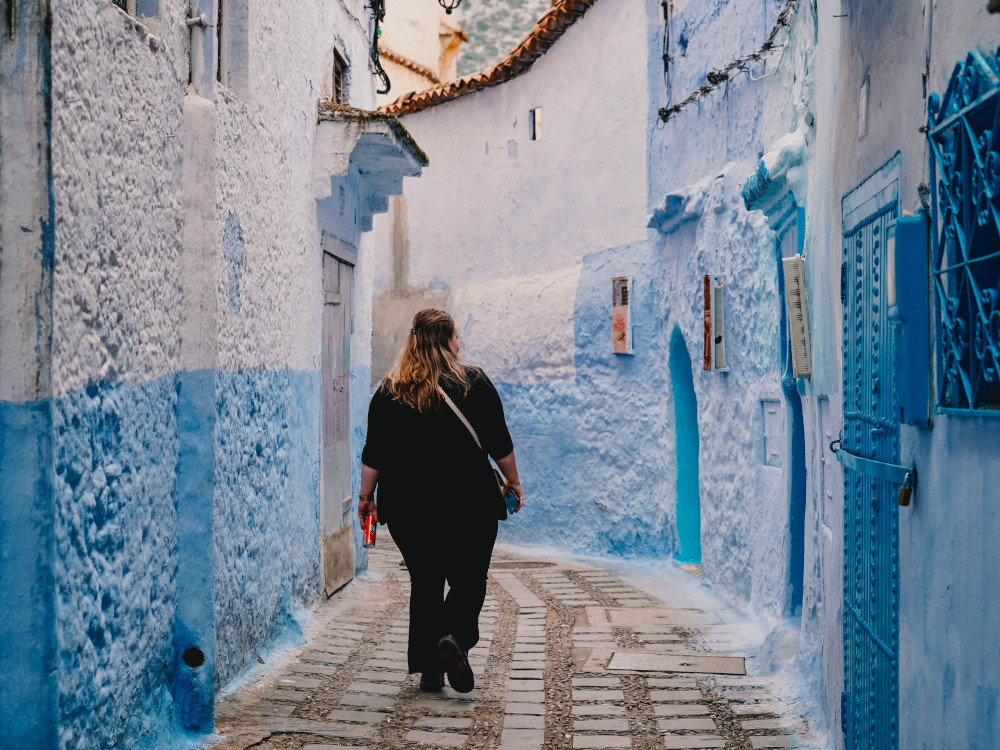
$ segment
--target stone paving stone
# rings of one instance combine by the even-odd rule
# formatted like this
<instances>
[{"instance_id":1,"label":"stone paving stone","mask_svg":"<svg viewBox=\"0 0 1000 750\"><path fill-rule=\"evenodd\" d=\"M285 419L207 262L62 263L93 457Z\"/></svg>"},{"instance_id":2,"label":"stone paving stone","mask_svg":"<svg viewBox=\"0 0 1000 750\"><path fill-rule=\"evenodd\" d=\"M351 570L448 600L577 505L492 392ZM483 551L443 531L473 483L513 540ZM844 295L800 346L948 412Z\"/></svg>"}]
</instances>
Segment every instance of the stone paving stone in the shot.
<instances>
[{"instance_id":1,"label":"stone paving stone","mask_svg":"<svg viewBox=\"0 0 1000 750\"><path fill-rule=\"evenodd\" d=\"M540 670L544 671L546 664L544 660L518 660L511 662L512 677L516 670ZM539 654L534 654L530 656L539 656Z\"/></svg>"},{"instance_id":2,"label":"stone paving stone","mask_svg":"<svg viewBox=\"0 0 1000 750\"><path fill-rule=\"evenodd\" d=\"M250 706L248 710L251 714L259 716L278 716L285 717L290 716L297 706L293 704L284 704L262 703L256 705Z\"/></svg>"},{"instance_id":3,"label":"stone paving stone","mask_svg":"<svg viewBox=\"0 0 1000 750\"><path fill-rule=\"evenodd\" d=\"M545 652L545 647L544 643L534 644L523 644L519 643L515 645L515 658L518 653L523 654L536 654Z\"/></svg>"},{"instance_id":4,"label":"stone paving stone","mask_svg":"<svg viewBox=\"0 0 1000 750\"><path fill-rule=\"evenodd\" d=\"M788 748L792 748L792 741L790 737L786 736L750 736L751 746L755 749Z\"/></svg>"},{"instance_id":5,"label":"stone paving stone","mask_svg":"<svg viewBox=\"0 0 1000 750\"><path fill-rule=\"evenodd\" d=\"M500 750L541 750L544 740L544 731L539 730L521 729L503 729L500 738Z\"/></svg>"},{"instance_id":6,"label":"stone paving stone","mask_svg":"<svg viewBox=\"0 0 1000 750\"><path fill-rule=\"evenodd\" d=\"M545 712L545 706L541 703L523 703L507 702L505 706L505 713L511 715L535 715L544 716Z\"/></svg>"},{"instance_id":7,"label":"stone paving stone","mask_svg":"<svg viewBox=\"0 0 1000 750\"><path fill-rule=\"evenodd\" d=\"M741 724L745 730L749 731L756 730L773 730L786 729L795 721L789 717L749 720L741 720Z\"/></svg>"},{"instance_id":8,"label":"stone paving stone","mask_svg":"<svg viewBox=\"0 0 1000 750\"><path fill-rule=\"evenodd\" d=\"M459 747L463 746L468 738L467 735L461 734L441 732L433 732L421 730L412 730L406 734L405 740L409 742L421 743L444 747Z\"/></svg>"},{"instance_id":9,"label":"stone paving stone","mask_svg":"<svg viewBox=\"0 0 1000 750\"><path fill-rule=\"evenodd\" d=\"M367 662L367 666L372 667L378 667L390 669L398 669L401 665L405 667L405 659L401 660L372 659Z\"/></svg>"},{"instance_id":10,"label":"stone paving stone","mask_svg":"<svg viewBox=\"0 0 1000 750\"><path fill-rule=\"evenodd\" d=\"M541 679L508 679L506 684L508 690L527 691L531 691L542 690L544 687L544 681Z\"/></svg>"},{"instance_id":11,"label":"stone paving stone","mask_svg":"<svg viewBox=\"0 0 1000 750\"><path fill-rule=\"evenodd\" d=\"M410 705L416 710L428 712L438 712L457 715L461 715L472 714L475 709L475 703L472 699L465 700L443 697L424 697L414 700ZM438 696L445 696L445 692L441 692Z\"/></svg>"},{"instance_id":12,"label":"stone paving stone","mask_svg":"<svg viewBox=\"0 0 1000 750\"><path fill-rule=\"evenodd\" d=\"M710 718L666 718L658 720L658 725L660 729L665 731L678 730L715 730L715 722Z\"/></svg>"},{"instance_id":13,"label":"stone paving stone","mask_svg":"<svg viewBox=\"0 0 1000 750\"><path fill-rule=\"evenodd\" d=\"M696 736L692 735L680 736L671 736L667 735L662 737L663 745L664 750L700 750L703 748L725 748L725 740L718 736Z\"/></svg>"},{"instance_id":14,"label":"stone paving stone","mask_svg":"<svg viewBox=\"0 0 1000 750\"><path fill-rule=\"evenodd\" d=\"M386 697L354 694L348 694L341 699L340 704L347 706L355 706L374 709L391 709L395 704L394 700Z\"/></svg>"},{"instance_id":15,"label":"stone paving stone","mask_svg":"<svg viewBox=\"0 0 1000 750\"><path fill-rule=\"evenodd\" d=\"M528 715L506 714L503 720L503 724L504 728L517 729L544 729L545 723L544 715Z\"/></svg>"},{"instance_id":16,"label":"stone paving stone","mask_svg":"<svg viewBox=\"0 0 1000 750\"><path fill-rule=\"evenodd\" d=\"M572 682L573 688L582 687L614 687L616 688L620 686L620 679L613 677L573 677Z\"/></svg>"},{"instance_id":17,"label":"stone paving stone","mask_svg":"<svg viewBox=\"0 0 1000 750\"><path fill-rule=\"evenodd\" d=\"M545 699L543 691L508 691L507 700L512 702L533 703L543 704Z\"/></svg>"},{"instance_id":18,"label":"stone paving stone","mask_svg":"<svg viewBox=\"0 0 1000 750\"><path fill-rule=\"evenodd\" d=\"M405 671L362 671L355 675L357 679L369 682L403 682L408 675Z\"/></svg>"},{"instance_id":19,"label":"stone paving stone","mask_svg":"<svg viewBox=\"0 0 1000 750\"><path fill-rule=\"evenodd\" d=\"M328 666L345 664L347 656L340 656L313 651L308 651L299 654L299 660L305 662L312 662Z\"/></svg>"},{"instance_id":20,"label":"stone paving stone","mask_svg":"<svg viewBox=\"0 0 1000 750\"><path fill-rule=\"evenodd\" d=\"M419 717L414 723L414 728L431 729L466 730L469 728L469 718L445 717L431 717Z\"/></svg>"},{"instance_id":21,"label":"stone paving stone","mask_svg":"<svg viewBox=\"0 0 1000 750\"><path fill-rule=\"evenodd\" d=\"M341 668L337 666L314 663L303 662L293 664L289 666L289 671L296 673L303 674L332 676L338 673Z\"/></svg>"},{"instance_id":22,"label":"stone paving stone","mask_svg":"<svg viewBox=\"0 0 1000 750\"><path fill-rule=\"evenodd\" d=\"M288 702L297 703L309 698L310 692L287 689L274 689L272 690L266 690L261 693L261 697L267 701Z\"/></svg>"},{"instance_id":23,"label":"stone paving stone","mask_svg":"<svg viewBox=\"0 0 1000 750\"><path fill-rule=\"evenodd\" d=\"M624 705L606 704L601 704L595 705L592 704L588 705L575 705L571 708L573 716L624 716L626 712Z\"/></svg>"},{"instance_id":24,"label":"stone paving stone","mask_svg":"<svg viewBox=\"0 0 1000 750\"><path fill-rule=\"evenodd\" d=\"M632 748L631 738L627 736L605 735L589 735L573 734L573 746L574 750L608 750L620 748Z\"/></svg>"},{"instance_id":25,"label":"stone paving stone","mask_svg":"<svg viewBox=\"0 0 1000 750\"><path fill-rule=\"evenodd\" d=\"M544 669L519 669L512 667L509 676L516 681L527 679L543 680L544 676Z\"/></svg>"},{"instance_id":26,"label":"stone paving stone","mask_svg":"<svg viewBox=\"0 0 1000 750\"><path fill-rule=\"evenodd\" d=\"M754 704L732 704L731 708L736 716L749 716L765 714L781 714L785 707L782 705L770 703L758 703Z\"/></svg>"},{"instance_id":27,"label":"stone paving stone","mask_svg":"<svg viewBox=\"0 0 1000 750\"><path fill-rule=\"evenodd\" d=\"M577 701L620 701L624 699L623 691L619 689L594 689L592 690L578 690L573 692L573 698Z\"/></svg>"},{"instance_id":28,"label":"stone paving stone","mask_svg":"<svg viewBox=\"0 0 1000 750\"><path fill-rule=\"evenodd\" d=\"M681 677L675 678L649 678L648 683L650 687L661 688L676 688L693 689L697 687L695 678Z\"/></svg>"},{"instance_id":29,"label":"stone paving stone","mask_svg":"<svg viewBox=\"0 0 1000 750\"><path fill-rule=\"evenodd\" d=\"M710 713L708 707L704 705L696 703L677 703L675 704L660 704L654 707L654 712L656 716L683 716L706 715Z\"/></svg>"},{"instance_id":30,"label":"stone paving stone","mask_svg":"<svg viewBox=\"0 0 1000 750\"><path fill-rule=\"evenodd\" d=\"M318 679L300 676L280 676L273 679L273 683L275 687L283 687L300 688L309 690L317 688L322 684L322 680Z\"/></svg>"},{"instance_id":31,"label":"stone paving stone","mask_svg":"<svg viewBox=\"0 0 1000 750\"><path fill-rule=\"evenodd\" d=\"M773 696L764 691L746 690L726 690L723 695L731 701L744 702L759 702L757 701L769 702L773 700Z\"/></svg>"},{"instance_id":32,"label":"stone paving stone","mask_svg":"<svg viewBox=\"0 0 1000 750\"><path fill-rule=\"evenodd\" d=\"M351 750L356 746L325 744L308 744L303 746L301 750Z\"/></svg>"},{"instance_id":33,"label":"stone paving stone","mask_svg":"<svg viewBox=\"0 0 1000 750\"><path fill-rule=\"evenodd\" d=\"M587 731L628 732L629 728L627 719L621 718L607 718L605 719L575 719L573 725L574 731Z\"/></svg>"},{"instance_id":34,"label":"stone paving stone","mask_svg":"<svg viewBox=\"0 0 1000 750\"><path fill-rule=\"evenodd\" d=\"M673 701L694 701L701 700L703 696L699 690L651 690L650 695L651 699L656 702Z\"/></svg>"},{"instance_id":35,"label":"stone paving stone","mask_svg":"<svg viewBox=\"0 0 1000 750\"><path fill-rule=\"evenodd\" d=\"M325 714L324 719L328 721L349 722L353 722L365 724L376 723L384 721L385 715L381 713L362 711L342 710L336 709Z\"/></svg>"},{"instance_id":36,"label":"stone paving stone","mask_svg":"<svg viewBox=\"0 0 1000 750\"><path fill-rule=\"evenodd\" d=\"M382 695L396 695L399 691L399 686L382 684L367 682L354 682L346 688L349 693L368 693Z\"/></svg>"}]
</instances>

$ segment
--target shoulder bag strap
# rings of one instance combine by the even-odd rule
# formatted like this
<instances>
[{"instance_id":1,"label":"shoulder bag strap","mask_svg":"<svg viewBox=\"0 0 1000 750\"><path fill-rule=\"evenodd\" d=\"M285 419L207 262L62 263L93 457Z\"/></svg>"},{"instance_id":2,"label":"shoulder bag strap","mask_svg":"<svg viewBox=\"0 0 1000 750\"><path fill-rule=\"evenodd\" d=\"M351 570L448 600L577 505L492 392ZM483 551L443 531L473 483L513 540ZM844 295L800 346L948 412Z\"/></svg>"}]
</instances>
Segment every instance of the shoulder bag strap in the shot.
<instances>
[{"instance_id":1,"label":"shoulder bag strap","mask_svg":"<svg viewBox=\"0 0 1000 750\"><path fill-rule=\"evenodd\" d=\"M456 415L468 430L472 436L480 450L482 450L482 446L477 434L471 424L439 384L438 389L448 406L453 410Z\"/></svg>"}]
</instances>

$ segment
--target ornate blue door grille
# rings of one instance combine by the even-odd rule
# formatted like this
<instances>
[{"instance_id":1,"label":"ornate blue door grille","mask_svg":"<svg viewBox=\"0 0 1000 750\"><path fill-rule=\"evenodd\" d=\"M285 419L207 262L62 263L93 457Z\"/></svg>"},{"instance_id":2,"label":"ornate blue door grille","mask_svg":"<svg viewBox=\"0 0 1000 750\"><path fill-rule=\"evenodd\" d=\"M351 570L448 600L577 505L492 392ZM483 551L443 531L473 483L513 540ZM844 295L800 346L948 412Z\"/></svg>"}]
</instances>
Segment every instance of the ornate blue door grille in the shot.
<instances>
[{"instance_id":1,"label":"ornate blue door grille","mask_svg":"<svg viewBox=\"0 0 1000 750\"><path fill-rule=\"evenodd\" d=\"M842 711L845 750L897 750L898 744L898 533L897 499L898 485L845 466L843 615L844 657L844 691ZM899 154L843 198L843 356L844 432L841 442L844 452L897 465L899 457L899 427L896 415L892 341L886 296L886 232L898 213Z\"/></svg>"},{"instance_id":2,"label":"ornate blue door grille","mask_svg":"<svg viewBox=\"0 0 1000 750\"><path fill-rule=\"evenodd\" d=\"M938 400L941 407L959 409L1000 409L1000 249L1000 89L996 58L974 51L957 64L943 98L933 93L928 102L933 201L934 283L938 315Z\"/></svg>"}]
</instances>

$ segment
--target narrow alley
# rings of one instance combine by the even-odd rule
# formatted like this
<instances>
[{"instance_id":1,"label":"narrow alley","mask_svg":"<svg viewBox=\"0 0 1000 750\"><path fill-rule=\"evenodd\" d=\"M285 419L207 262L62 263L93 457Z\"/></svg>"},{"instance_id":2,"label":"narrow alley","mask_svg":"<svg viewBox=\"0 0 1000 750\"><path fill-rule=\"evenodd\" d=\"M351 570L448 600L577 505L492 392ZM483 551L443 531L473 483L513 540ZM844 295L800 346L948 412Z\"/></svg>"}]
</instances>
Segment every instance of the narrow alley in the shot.
<instances>
[{"instance_id":1,"label":"narrow alley","mask_svg":"<svg viewBox=\"0 0 1000 750\"><path fill-rule=\"evenodd\" d=\"M318 608L307 625L304 645L283 654L241 689L216 704L219 737L212 750L332 750L342 748L498 748L506 750L634 748L638 750L713 748L739 749L811 747L795 708L769 693L766 679L753 676L753 662L726 650L727 628L717 609L691 607L692 577L678 568L665 585L677 595L664 602L606 569L557 557L536 557L505 544L494 555L479 645L469 654L478 687L467 696L446 688L439 694L420 693L417 676L405 674L409 580L387 532L369 558L369 571Z\"/></svg>"}]
</instances>

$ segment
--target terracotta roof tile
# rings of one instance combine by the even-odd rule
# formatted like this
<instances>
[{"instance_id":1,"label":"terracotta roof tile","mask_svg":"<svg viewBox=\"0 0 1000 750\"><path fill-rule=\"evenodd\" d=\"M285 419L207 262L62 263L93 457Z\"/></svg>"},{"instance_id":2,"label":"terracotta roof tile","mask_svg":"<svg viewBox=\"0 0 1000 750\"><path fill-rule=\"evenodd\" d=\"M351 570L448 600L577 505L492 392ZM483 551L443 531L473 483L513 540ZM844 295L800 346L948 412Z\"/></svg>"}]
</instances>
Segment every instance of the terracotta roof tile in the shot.
<instances>
[{"instance_id":1,"label":"terracotta roof tile","mask_svg":"<svg viewBox=\"0 0 1000 750\"><path fill-rule=\"evenodd\" d=\"M542 17L533 29L503 61L489 69L449 82L445 82L421 92L411 92L380 108L381 112L398 115L414 112L505 82L527 72L536 60L547 52L566 30L581 17L598 0L559 0L546 15Z\"/></svg>"}]
</instances>

